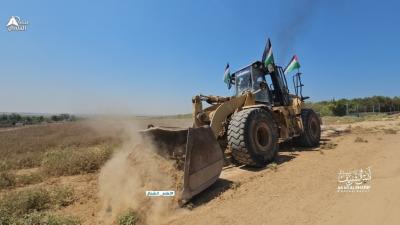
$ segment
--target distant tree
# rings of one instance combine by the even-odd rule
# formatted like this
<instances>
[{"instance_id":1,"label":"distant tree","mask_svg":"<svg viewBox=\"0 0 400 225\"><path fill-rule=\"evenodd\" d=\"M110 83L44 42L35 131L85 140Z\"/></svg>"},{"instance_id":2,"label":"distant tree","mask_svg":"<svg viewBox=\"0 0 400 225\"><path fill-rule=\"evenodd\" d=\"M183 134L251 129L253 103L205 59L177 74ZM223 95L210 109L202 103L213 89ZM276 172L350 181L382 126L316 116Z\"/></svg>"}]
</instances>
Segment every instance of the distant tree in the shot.
<instances>
[{"instance_id":1,"label":"distant tree","mask_svg":"<svg viewBox=\"0 0 400 225\"><path fill-rule=\"evenodd\" d=\"M60 121L60 117L57 115L53 115L50 117L52 121L56 121L54 122Z\"/></svg>"},{"instance_id":2,"label":"distant tree","mask_svg":"<svg viewBox=\"0 0 400 225\"><path fill-rule=\"evenodd\" d=\"M26 116L25 119L24 118L26 124L32 124L34 119L31 117L30 116Z\"/></svg>"},{"instance_id":3,"label":"distant tree","mask_svg":"<svg viewBox=\"0 0 400 225\"><path fill-rule=\"evenodd\" d=\"M398 96L392 98L383 96L373 96L371 97L360 98L348 99L344 99L327 101L313 102L307 102L306 105L310 107L319 112L323 116L331 115L338 116L344 116L348 112L349 114L369 112L385 112L400 111L400 97Z\"/></svg>"},{"instance_id":4,"label":"distant tree","mask_svg":"<svg viewBox=\"0 0 400 225\"><path fill-rule=\"evenodd\" d=\"M345 99L341 99L341 100L334 102L334 104L332 110L333 115L338 116L342 116L346 115L346 105L347 101Z\"/></svg>"},{"instance_id":5,"label":"distant tree","mask_svg":"<svg viewBox=\"0 0 400 225\"><path fill-rule=\"evenodd\" d=\"M68 114L60 114L59 116L61 120L66 121L68 121L70 119L70 115Z\"/></svg>"},{"instance_id":6,"label":"distant tree","mask_svg":"<svg viewBox=\"0 0 400 225\"><path fill-rule=\"evenodd\" d=\"M0 121L4 122L8 122L8 115L6 114L2 114L0 118Z\"/></svg>"}]
</instances>

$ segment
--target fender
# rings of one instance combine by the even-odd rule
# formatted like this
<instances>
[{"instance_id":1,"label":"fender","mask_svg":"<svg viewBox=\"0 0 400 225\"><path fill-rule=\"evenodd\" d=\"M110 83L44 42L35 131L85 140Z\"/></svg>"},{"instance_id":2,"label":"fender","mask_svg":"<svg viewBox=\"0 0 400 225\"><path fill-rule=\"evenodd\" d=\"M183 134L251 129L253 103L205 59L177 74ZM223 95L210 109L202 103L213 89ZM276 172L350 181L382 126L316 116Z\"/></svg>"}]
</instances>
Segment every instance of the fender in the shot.
<instances>
[{"instance_id":1,"label":"fender","mask_svg":"<svg viewBox=\"0 0 400 225\"><path fill-rule=\"evenodd\" d=\"M243 95L234 98L228 101L223 103L213 112L212 112L210 125L212 130L213 130L215 136L217 139L224 125L224 122L228 116L232 114L236 111L242 109L240 108L244 107L256 104L255 103L254 95L250 92Z\"/></svg>"}]
</instances>

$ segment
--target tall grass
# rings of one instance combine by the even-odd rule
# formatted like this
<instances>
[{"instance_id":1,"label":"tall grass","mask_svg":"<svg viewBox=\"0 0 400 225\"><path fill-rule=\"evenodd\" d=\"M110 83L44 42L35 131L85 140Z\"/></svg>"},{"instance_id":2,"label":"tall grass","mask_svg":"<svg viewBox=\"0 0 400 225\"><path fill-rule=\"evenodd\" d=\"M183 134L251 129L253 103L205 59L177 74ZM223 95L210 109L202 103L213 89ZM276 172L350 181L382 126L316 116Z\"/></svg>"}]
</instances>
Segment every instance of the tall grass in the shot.
<instances>
[{"instance_id":1,"label":"tall grass","mask_svg":"<svg viewBox=\"0 0 400 225\"><path fill-rule=\"evenodd\" d=\"M7 214L3 214L0 210L0 225L79 225L80 223L79 219L69 216L56 215L54 214L42 212L35 212L21 216L22 217L11 217Z\"/></svg>"},{"instance_id":2,"label":"tall grass","mask_svg":"<svg viewBox=\"0 0 400 225\"><path fill-rule=\"evenodd\" d=\"M38 187L5 193L0 199L0 225L8 225L12 224L19 225L25 225L29 224L36 225L49 225L68 224L72 225L79 224L78 220L65 217L61 217L48 214L47 210L54 209L67 206L73 203L74 199L74 193L72 188L68 187L56 187L49 190Z\"/></svg>"},{"instance_id":3,"label":"tall grass","mask_svg":"<svg viewBox=\"0 0 400 225\"><path fill-rule=\"evenodd\" d=\"M100 169L103 164L111 157L112 153L112 147L101 146L99 147L93 147L85 149L69 149L57 150L51 151L46 153L43 159L41 166L43 173L52 176L73 175L87 173L91 173L96 171Z\"/></svg>"},{"instance_id":4,"label":"tall grass","mask_svg":"<svg viewBox=\"0 0 400 225\"><path fill-rule=\"evenodd\" d=\"M56 149L87 148L101 145L114 146L119 145L122 141L120 135L120 128L111 126L107 128L98 129L94 127L93 122L67 122L69 123L54 124L26 127L19 129L15 129L8 131L0 132L0 171L4 170L30 168L36 167L40 166L43 158L46 152Z\"/></svg>"},{"instance_id":5,"label":"tall grass","mask_svg":"<svg viewBox=\"0 0 400 225\"><path fill-rule=\"evenodd\" d=\"M15 186L16 182L16 177L14 173L7 171L0 171L0 190L2 189L11 188Z\"/></svg>"}]
</instances>

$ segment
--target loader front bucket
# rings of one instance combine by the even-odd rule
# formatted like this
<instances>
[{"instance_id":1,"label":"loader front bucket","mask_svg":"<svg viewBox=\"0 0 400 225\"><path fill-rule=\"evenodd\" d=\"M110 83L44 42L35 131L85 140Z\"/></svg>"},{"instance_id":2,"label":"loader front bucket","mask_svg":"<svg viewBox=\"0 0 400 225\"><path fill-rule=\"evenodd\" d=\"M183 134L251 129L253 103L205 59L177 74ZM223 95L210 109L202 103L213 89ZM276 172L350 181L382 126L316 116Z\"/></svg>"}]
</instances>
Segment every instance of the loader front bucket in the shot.
<instances>
[{"instance_id":1,"label":"loader front bucket","mask_svg":"<svg viewBox=\"0 0 400 225\"><path fill-rule=\"evenodd\" d=\"M222 170L223 164L223 154L213 132L209 126L203 126L205 127L183 129L157 128L152 128L142 131L141 132L145 139L149 139L157 148L159 154L176 160L177 162L178 168L184 170L183 190L175 190L181 193L181 200L185 202L211 185L217 180Z\"/></svg>"}]
</instances>

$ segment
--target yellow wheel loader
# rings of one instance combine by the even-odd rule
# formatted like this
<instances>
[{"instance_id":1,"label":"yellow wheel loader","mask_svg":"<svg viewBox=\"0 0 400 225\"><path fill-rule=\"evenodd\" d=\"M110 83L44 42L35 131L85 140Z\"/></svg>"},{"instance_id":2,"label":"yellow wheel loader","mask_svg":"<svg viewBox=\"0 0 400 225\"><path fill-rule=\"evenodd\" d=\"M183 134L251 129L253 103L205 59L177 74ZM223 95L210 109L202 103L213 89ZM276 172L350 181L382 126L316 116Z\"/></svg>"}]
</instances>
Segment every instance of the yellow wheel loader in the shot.
<instances>
[{"instance_id":1,"label":"yellow wheel loader","mask_svg":"<svg viewBox=\"0 0 400 225\"><path fill-rule=\"evenodd\" d=\"M309 97L302 97L301 73L297 73L293 78L295 94L290 94L283 68L272 63L267 66L259 60L230 75L229 85L233 84L237 95L231 97L209 96L200 95L193 97L193 126L187 129L178 129L154 127L141 131L145 138L150 138L160 151L160 153L178 161L178 168L184 171L184 177L183 190L178 190L183 201L188 200L214 183L220 175L224 162L224 152L231 152L232 159L237 163L257 167L261 167L272 161L277 154L280 142L292 141L302 146L312 147L319 145L321 133L321 121L318 114L311 109L304 108L304 100ZM210 106L203 108L203 102L207 102Z\"/></svg>"}]
</instances>

